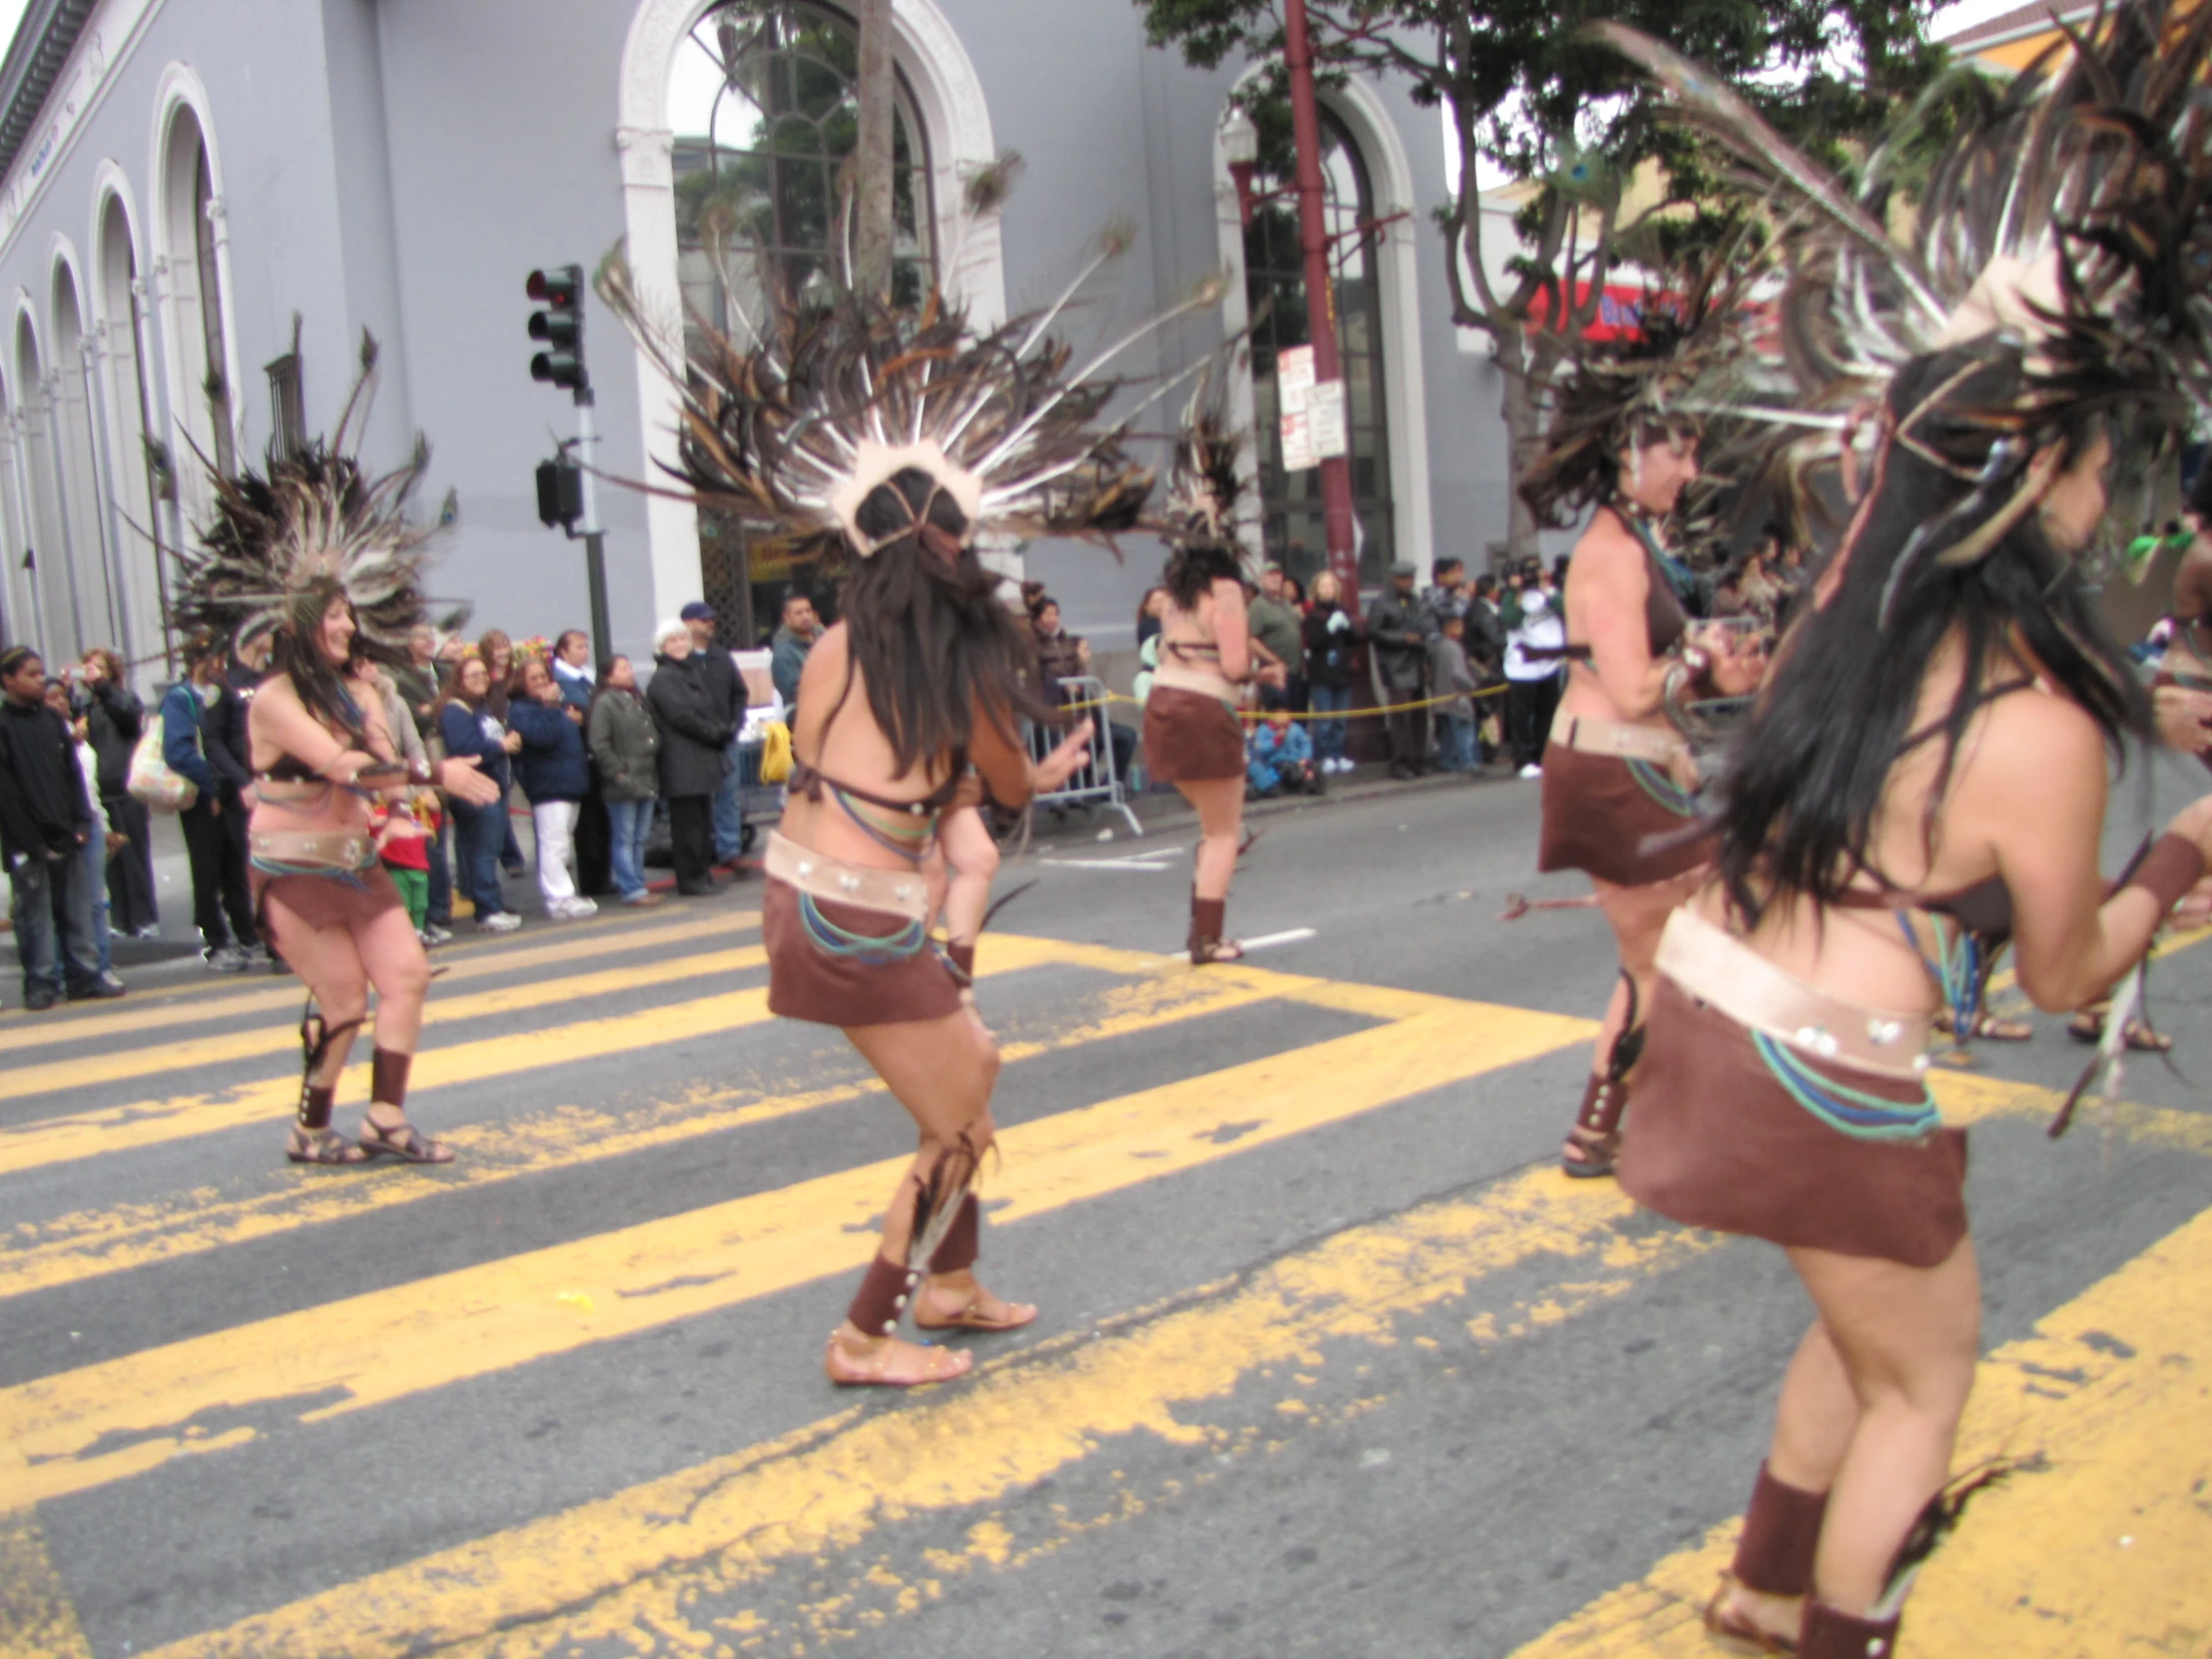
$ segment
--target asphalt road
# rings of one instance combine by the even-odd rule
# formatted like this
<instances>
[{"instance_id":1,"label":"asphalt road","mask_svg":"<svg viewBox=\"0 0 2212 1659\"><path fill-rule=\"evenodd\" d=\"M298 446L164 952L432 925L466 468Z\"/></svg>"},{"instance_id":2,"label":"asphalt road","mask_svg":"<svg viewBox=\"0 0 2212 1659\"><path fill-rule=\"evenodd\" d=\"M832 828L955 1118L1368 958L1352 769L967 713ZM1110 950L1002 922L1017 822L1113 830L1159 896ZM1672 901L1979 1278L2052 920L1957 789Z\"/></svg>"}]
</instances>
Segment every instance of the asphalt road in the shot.
<instances>
[{"instance_id":1,"label":"asphalt road","mask_svg":"<svg viewBox=\"0 0 2212 1659\"><path fill-rule=\"evenodd\" d=\"M1552 1169L1613 968L1601 918L1573 907L1499 920L1509 892L1568 897L1577 882L1533 877L1534 785L1425 786L1271 815L1231 901L1233 931L1286 937L1235 969L1180 966L1191 830L1168 813L1141 841L1069 828L1006 868L1003 886L1035 877L985 944L982 1006L1007 1047L984 1276L1044 1316L1021 1336L976 1339L978 1377L909 1395L838 1393L819 1369L910 1131L834 1033L766 1018L754 889L450 948L417 1069L416 1115L463 1148L450 1171L295 1172L278 1156L296 1072L291 984L147 971L117 1006L0 1019L0 1655L907 1655L1538 1658L1708 1651L1694 1620L1761 1451L1779 1374L1808 1311L1777 1251L1679 1231ZM2038 1459L1987 1498L1915 1598L1910 1654L2211 1655L2212 1123L2201 1091L2149 1060L2131 1067L2123 1098L2053 1145L2042 1121L2083 1055L2047 1017L2033 1040L1939 1075L1945 1111L1975 1123L1970 1199L1986 1282L1985 1371L1963 1452ZM2153 973L2154 1008L2193 1072L2212 1048L2212 950L2180 949ZM341 1093L341 1128L366 1094L359 1075Z\"/></svg>"}]
</instances>

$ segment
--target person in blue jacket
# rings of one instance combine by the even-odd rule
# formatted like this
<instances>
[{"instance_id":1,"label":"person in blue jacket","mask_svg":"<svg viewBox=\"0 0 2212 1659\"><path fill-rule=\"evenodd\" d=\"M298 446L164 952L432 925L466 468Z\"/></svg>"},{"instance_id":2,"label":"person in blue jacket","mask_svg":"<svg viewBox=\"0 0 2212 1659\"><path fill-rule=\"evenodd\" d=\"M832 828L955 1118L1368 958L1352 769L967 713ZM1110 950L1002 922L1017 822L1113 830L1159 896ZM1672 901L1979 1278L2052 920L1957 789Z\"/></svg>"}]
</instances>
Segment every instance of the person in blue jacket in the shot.
<instances>
[{"instance_id":1,"label":"person in blue jacket","mask_svg":"<svg viewBox=\"0 0 2212 1659\"><path fill-rule=\"evenodd\" d=\"M448 699L439 709L438 726L449 758L476 757L481 773L499 784L500 799L479 808L454 797L449 803L453 814L455 883L475 907L479 932L506 933L519 927L519 917L505 907L500 886L500 854L507 830L506 793L512 782L509 757L520 751L523 743L487 708L491 676L481 656L471 652L456 670Z\"/></svg>"},{"instance_id":2,"label":"person in blue jacket","mask_svg":"<svg viewBox=\"0 0 2212 1659\"><path fill-rule=\"evenodd\" d=\"M252 953L261 943L249 887L244 834L233 835L227 816L243 821L254 805L250 778L227 745L228 701L238 697L225 680L231 656L226 641L203 633L186 645L187 678L171 687L162 704L163 759L171 771L196 786L197 800L179 815L186 841L194 894L195 923L202 938L204 960L212 967L240 972L252 965Z\"/></svg>"},{"instance_id":3,"label":"person in blue jacket","mask_svg":"<svg viewBox=\"0 0 2212 1659\"><path fill-rule=\"evenodd\" d=\"M1253 796L1265 798L1288 793L1322 793L1321 775L1314 761L1313 745L1307 732L1292 721L1288 709L1275 711L1252 731L1248 744L1247 781Z\"/></svg>"},{"instance_id":4,"label":"person in blue jacket","mask_svg":"<svg viewBox=\"0 0 2212 1659\"><path fill-rule=\"evenodd\" d=\"M531 808L536 834L538 878L547 913L553 919L580 919L597 913L596 901L579 895L569 866L581 803L589 790L590 772L583 730L584 711L566 701L545 661L533 655L523 659L511 690L508 719L511 730L520 738L519 771L522 791Z\"/></svg>"}]
</instances>

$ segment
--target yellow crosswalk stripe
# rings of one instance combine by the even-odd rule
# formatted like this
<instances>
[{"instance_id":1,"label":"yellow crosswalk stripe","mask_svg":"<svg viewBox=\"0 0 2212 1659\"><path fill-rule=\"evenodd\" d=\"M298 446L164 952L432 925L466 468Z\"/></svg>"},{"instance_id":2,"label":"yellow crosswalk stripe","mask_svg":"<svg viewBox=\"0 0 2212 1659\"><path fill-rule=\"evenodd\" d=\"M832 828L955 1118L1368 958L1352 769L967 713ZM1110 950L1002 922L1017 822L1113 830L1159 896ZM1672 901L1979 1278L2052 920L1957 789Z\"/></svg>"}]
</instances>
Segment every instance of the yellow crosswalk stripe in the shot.
<instances>
[{"instance_id":1,"label":"yellow crosswalk stripe","mask_svg":"<svg viewBox=\"0 0 2212 1659\"><path fill-rule=\"evenodd\" d=\"M523 1659L650 1628L678 1651L712 1652L748 1631L696 1626L689 1608L697 1596L744 1587L784 1567L855 1549L877 1528L897 1519L997 1502L1088 1456L1114 1456L1127 1435L1228 1449L1241 1443L1235 1426L1199 1426L1195 1403L1226 1398L1272 1367L1317 1368L1323 1344L1394 1345L1401 1320L1466 1300L1486 1279L1537 1259L1555 1263L1566 1284L1550 1287L1539 1302L1470 1318L1467 1333L1477 1348L1516 1339L1610 1302L1714 1246L1711 1238L1676 1229L1631 1236L1619 1228L1634 1208L1611 1184L1579 1183L1549 1168L1507 1179L1474 1198L1425 1204L1385 1222L1348 1230L1235 1281L1193 1288L1175 1309L1140 1313L983 1368L978 1378L894 1411L850 1408L783 1437L157 1650L149 1659L290 1659L341 1651L353 1659L396 1659L413 1652L487 1653ZM1007 1559L1002 1539L964 1561L933 1553L933 1565L947 1574Z\"/></svg>"},{"instance_id":2,"label":"yellow crosswalk stripe","mask_svg":"<svg viewBox=\"0 0 2212 1659\"><path fill-rule=\"evenodd\" d=\"M299 1058L297 1032L280 1026L229 1032L151 1047L13 1068L0 1074L0 1100L44 1096L159 1074L195 1075L215 1066L279 1054ZM461 996L433 996L425 1008L426 1028L501 1015L554 1009L570 1001L710 978L766 965L767 953L761 946L750 946L686 956L671 956L630 966L526 982ZM373 1035L373 1013L359 1038ZM296 1007L303 993L294 989L291 1000Z\"/></svg>"},{"instance_id":3,"label":"yellow crosswalk stripe","mask_svg":"<svg viewBox=\"0 0 2212 1659\"><path fill-rule=\"evenodd\" d=\"M36 1514L31 1509L0 1514L0 1654L16 1659L94 1659L91 1649L48 1552Z\"/></svg>"},{"instance_id":4,"label":"yellow crosswalk stripe","mask_svg":"<svg viewBox=\"0 0 2212 1659\"><path fill-rule=\"evenodd\" d=\"M0 1390L0 1504L23 1505L127 1477L189 1452L245 1442L256 1428L218 1425L240 1414L309 1422L737 1304L863 1265L872 1246L871 1224L904 1159L845 1171L730 1203L346 1300ZM1018 1126L1000 1135L1011 1198L999 1219L1016 1221L1235 1155L1588 1039L1593 1022L1476 1003L1465 1003Z\"/></svg>"},{"instance_id":5,"label":"yellow crosswalk stripe","mask_svg":"<svg viewBox=\"0 0 2212 1659\"><path fill-rule=\"evenodd\" d=\"M770 1019L764 986L529 1032L433 1047L416 1056L409 1086L416 1092L582 1062L738 1030ZM295 1077L266 1080L208 1094L178 1095L62 1116L0 1129L0 1176L254 1125L280 1123L296 1104L299 1084ZM1052 946L1009 940L994 941L996 972L1054 960ZM370 1076L367 1062L348 1066L339 1083L340 1099L363 1099Z\"/></svg>"},{"instance_id":6,"label":"yellow crosswalk stripe","mask_svg":"<svg viewBox=\"0 0 2212 1659\"><path fill-rule=\"evenodd\" d=\"M776 1094L755 1086L695 1092L619 1113L571 1104L490 1124L439 1131L460 1157L432 1181L394 1168L341 1177L278 1175L282 1188L233 1200L199 1193L84 1212L14 1229L14 1248L0 1254L0 1298L28 1294L236 1244L728 1131L879 1092L882 1084L871 1075L803 1092ZM1112 986L1098 1000L1097 1015L1042 1040L1004 1043L1000 1055L1007 1064L1271 1000L1277 995L1267 984L1193 975ZM859 1069L856 1054L830 1051L816 1063L833 1072Z\"/></svg>"},{"instance_id":7,"label":"yellow crosswalk stripe","mask_svg":"<svg viewBox=\"0 0 2212 1659\"><path fill-rule=\"evenodd\" d=\"M139 1033L299 1008L304 991L296 979L288 977L243 990L235 982L191 987L152 1003L105 1004L72 1016L12 1022L0 1032L0 1054L94 1040L109 1042ZM524 971L569 961L588 960L743 931L759 923L759 912L737 911L655 928L635 928L604 934L588 930L553 943L508 948L454 962L449 947L431 959L441 970L433 984L433 1001L441 988L471 979ZM180 1000L189 992L209 992L207 1000Z\"/></svg>"},{"instance_id":8,"label":"yellow crosswalk stripe","mask_svg":"<svg viewBox=\"0 0 2212 1659\"><path fill-rule=\"evenodd\" d=\"M2212 1210L2039 1323L2034 1336L1995 1351L1980 1367L1952 1466L1968 1468L1991 1456L2043 1459L1976 1497L1958 1533L1932 1559L1908 1605L1904 1640L1916 1654L2003 1654L2009 1659L2118 1659L2134 1655L2200 1656L2212 1650L2212 1596L2206 1593L2205 1561L2212 1558L2212 1443L2203 1430L2212 1408ZM1698 1612L1729 1559L1740 1523L1733 1521L1515 1653L1512 1659L1702 1659L1712 1651Z\"/></svg>"}]
</instances>

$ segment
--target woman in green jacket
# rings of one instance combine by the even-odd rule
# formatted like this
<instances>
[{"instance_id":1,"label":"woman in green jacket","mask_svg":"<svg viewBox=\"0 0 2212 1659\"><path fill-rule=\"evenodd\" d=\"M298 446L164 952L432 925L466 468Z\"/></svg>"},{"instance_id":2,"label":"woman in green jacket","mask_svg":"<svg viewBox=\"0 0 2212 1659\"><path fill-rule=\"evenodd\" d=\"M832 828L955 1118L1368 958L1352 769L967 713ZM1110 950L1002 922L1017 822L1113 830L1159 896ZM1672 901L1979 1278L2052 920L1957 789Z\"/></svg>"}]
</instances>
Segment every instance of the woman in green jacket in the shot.
<instances>
[{"instance_id":1,"label":"woman in green jacket","mask_svg":"<svg viewBox=\"0 0 2212 1659\"><path fill-rule=\"evenodd\" d=\"M610 859L613 878L625 904L647 906L659 903L661 898L647 889L643 873L643 849L653 819L657 795L658 728L637 687L631 660L619 655L611 658L603 671L586 720L587 747L607 805L612 836Z\"/></svg>"}]
</instances>

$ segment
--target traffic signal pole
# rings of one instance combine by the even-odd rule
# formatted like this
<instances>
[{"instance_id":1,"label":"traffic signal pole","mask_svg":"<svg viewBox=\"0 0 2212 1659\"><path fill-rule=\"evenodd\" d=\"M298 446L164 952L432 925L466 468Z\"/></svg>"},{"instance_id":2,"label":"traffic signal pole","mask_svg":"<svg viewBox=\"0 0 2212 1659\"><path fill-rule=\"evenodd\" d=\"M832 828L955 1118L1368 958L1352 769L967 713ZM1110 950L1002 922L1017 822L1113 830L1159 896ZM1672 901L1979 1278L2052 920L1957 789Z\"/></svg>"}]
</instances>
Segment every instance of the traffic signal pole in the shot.
<instances>
[{"instance_id":1,"label":"traffic signal pole","mask_svg":"<svg viewBox=\"0 0 2212 1659\"><path fill-rule=\"evenodd\" d=\"M604 534L597 510L594 396L588 384L575 393L578 415L578 449L581 473L585 549L591 630L596 667L603 675L611 656L611 629L604 558Z\"/></svg>"},{"instance_id":2,"label":"traffic signal pole","mask_svg":"<svg viewBox=\"0 0 2212 1659\"><path fill-rule=\"evenodd\" d=\"M1286 58L1296 151L1296 174L1309 326L1317 385L1335 383L1340 399L1345 395L1321 161L1321 137L1306 0L1285 0ZM1336 574L1347 611L1358 616L1361 584L1348 453L1338 453L1319 460L1329 567ZM1349 407L1340 404L1346 415L1349 447Z\"/></svg>"}]
</instances>

